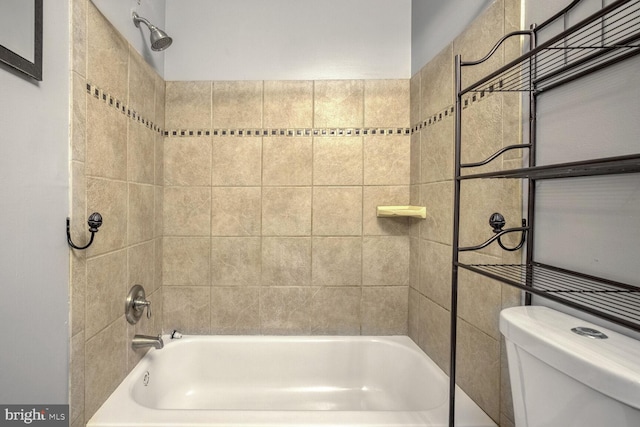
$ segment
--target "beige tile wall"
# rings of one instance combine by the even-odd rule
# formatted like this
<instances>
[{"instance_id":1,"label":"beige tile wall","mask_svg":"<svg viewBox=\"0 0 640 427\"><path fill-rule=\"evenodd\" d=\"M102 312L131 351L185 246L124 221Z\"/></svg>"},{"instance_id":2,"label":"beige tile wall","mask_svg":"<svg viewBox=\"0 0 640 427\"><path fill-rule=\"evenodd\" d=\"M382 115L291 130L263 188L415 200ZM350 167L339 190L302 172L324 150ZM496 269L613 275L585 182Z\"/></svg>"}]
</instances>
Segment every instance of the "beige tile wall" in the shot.
<instances>
[{"instance_id":1,"label":"beige tile wall","mask_svg":"<svg viewBox=\"0 0 640 427\"><path fill-rule=\"evenodd\" d=\"M445 371L449 371L449 362L453 193L454 121L451 108L455 100L453 71L454 55L460 53L465 60L480 59L503 34L516 30L519 22L520 2L515 0L497 0L458 37L411 78L411 124L427 123L411 135L410 182L411 202L427 206L428 219L411 227L410 258L409 334ZM503 425L512 425L513 416L505 352L498 326L499 311L504 307L519 304L519 291L461 269L459 274L457 383L497 422ZM494 94L484 97L463 110L463 162L482 160L502 147L521 142L519 96ZM505 215L508 225L518 226L522 215L520 183L503 180L463 181L461 204L461 246L480 244L492 235L487 219L497 210ZM511 42L498 50L489 63L463 72L463 86L471 83L484 73L518 54L519 44ZM461 261L483 263L504 263L519 262L520 253L505 253L496 244L476 253L463 253ZM514 167L522 159L512 152L488 168Z\"/></svg>"},{"instance_id":2,"label":"beige tile wall","mask_svg":"<svg viewBox=\"0 0 640 427\"><path fill-rule=\"evenodd\" d=\"M71 250L71 270L70 425L82 427L142 356L142 352L131 350L130 341L135 333L157 334L161 331L162 303L162 204L163 192L162 137L160 133L137 121L87 92L87 84L94 85L160 127L164 127L164 82L127 43L88 0L72 0L72 73L71 192L72 237L79 245L87 241L87 216L96 210L102 214L104 222L96 235L94 244L86 251ZM135 327L125 322L123 306L127 291L135 284L143 284L152 303L154 315L150 321L144 318Z\"/></svg>"},{"instance_id":3,"label":"beige tile wall","mask_svg":"<svg viewBox=\"0 0 640 427\"><path fill-rule=\"evenodd\" d=\"M453 121L450 114L411 135L258 137L254 136L163 137L87 93L86 84L92 83L164 129L380 128L408 127L444 111L453 103L453 53L473 57L519 22L519 1L497 0L480 19L410 80L211 82L163 82L87 0L72 0L73 14L73 104L71 149L73 237L84 242L86 215L98 209L106 218L92 249L71 254L71 354L70 393L72 426L83 426L141 356L128 345L134 333L155 333L176 328L188 333L252 334L408 334L442 367L448 371L452 193ZM499 308L519 303L516 291L463 272L460 285L459 384L501 425L512 425L505 354L496 323ZM466 109L465 140L471 145L465 156L474 157L519 139L519 98L494 95ZM520 217L519 188L502 184L495 197L463 198L463 243L485 239L487 217L494 210L502 210L509 220ZM124 321L121 302L132 284L144 283L156 309L154 318L133 328ZM407 204L426 204L430 216L426 221L377 219L374 211L377 204ZM492 247L471 256L480 261L501 262L506 256ZM491 190L481 183L465 189L465 194L487 194ZM512 43L504 51L518 51ZM519 162L511 153L507 161Z\"/></svg>"},{"instance_id":4,"label":"beige tile wall","mask_svg":"<svg viewBox=\"0 0 640 427\"><path fill-rule=\"evenodd\" d=\"M409 267L409 221L376 218L375 207L382 204L406 204L409 200L410 135L397 134L398 128L409 128L409 80L343 80L339 81L258 81L166 82L166 123L169 130L202 130L202 136L168 136L164 143L164 182L163 330L179 329L186 333L247 334L407 334ZM324 136L315 135L223 136L205 133L213 129L332 129L336 128L383 128L396 130L392 135Z\"/></svg>"}]
</instances>

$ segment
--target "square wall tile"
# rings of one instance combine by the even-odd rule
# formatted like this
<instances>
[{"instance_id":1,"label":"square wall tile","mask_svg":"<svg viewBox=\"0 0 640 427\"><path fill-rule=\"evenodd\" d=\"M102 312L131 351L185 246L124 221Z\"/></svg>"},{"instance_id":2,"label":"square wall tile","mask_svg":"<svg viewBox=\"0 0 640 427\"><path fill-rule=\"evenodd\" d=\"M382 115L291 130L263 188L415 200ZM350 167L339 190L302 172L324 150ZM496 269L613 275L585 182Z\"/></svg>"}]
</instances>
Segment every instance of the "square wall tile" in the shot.
<instances>
[{"instance_id":1,"label":"square wall tile","mask_svg":"<svg viewBox=\"0 0 640 427\"><path fill-rule=\"evenodd\" d=\"M362 235L362 187L313 187L313 235Z\"/></svg>"},{"instance_id":2,"label":"square wall tile","mask_svg":"<svg viewBox=\"0 0 640 427\"><path fill-rule=\"evenodd\" d=\"M430 61L424 66L420 72L420 115L419 120L423 121L441 111L446 107L453 104L455 100L454 87L454 65L453 44L451 43L444 48Z\"/></svg>"},{"instance_id":3,"label":"square wall tile","mask_svg":"<svg viewBox=\"0 0 640 427\"><path fill-rule=\"evenodd\" d=\"M125 341L126 337L126 320L122 314L116 321L110 324L93 337L87 340L85 346L85 418L90 419L126 376L127 362L127 357L126 353L127 345Z\"/></svg>"},{"instance_id":4,"label":"square wall tile","mask_svg":"<svg viewBox=\"0 0 640 427\"><path fill-rule=\"evenodd\" d=\"M410 185L410 136L370 136L364 138L364 185Z\"/></svg>"},{"instance_id":5,"label":"square wall tile","mask_svg":"<svg viewBox=\"0 0 640 427\"><path fill-rule=\"evenodd\" d=\"M447 181L429 184L421 185L421 201L427 209L427 218L420 222L420 238L447 244L451 244L452 236L453 196L453 185L452 181Z\"/></svg>"},{"instance_id":6,"label":"square wall tile","mask_svg":"<svg viewBox=\"0 0 640 427\"><path fill-rule=\"evenodd\" d=\"M163 289L163 331L171 331L176 329L185 334L209 334L211 321L211 297L210 292L211 288L203 286L193 287L182 286L178 287L170 286L165 286Z\"/></svg>"},{"instance_id":7,"label":"square wall tile","mask_svg":"<svg viewBox=\"0 0 640 427\"><path fill-rule=\"evenodd\" d=\"M155 215L154 224L154 238L161 238L163 234L163 216L164 198L164 194L163 187L159 186L154 186L154 202L155 210L154 217Z\"/></svg>"},{"instance_id":8,"label":"square wall tile","mask_svg":"<svg viewBox=\"0 0 640 427\"><path fill-rule=\"evenodd\" d=\"M263 140L263 176L262 181L263 185L285 186L286 185L311 185L312 181L312 163L313 153L312 138L280 137L265 137Z\"/></svg>"},{"instance_id":9,"label":"square wall tile","mask_svg":"<svg viewBox=\"0 0 640 427\"><path fill-rule=\"evenodd\" d=\"M398 79L394 80L364 80L364 127L388 127L392 128L403 127L409 127L410 109L410 81L407 79Z\"/></svg>"},{"instance_id":10,"label":"square wall tile","mask_svg":"<svg viewBox=\"0 0 640 427\"><path fill-rule=\"evenodd\" d=\"M154 287L156 290L160 289L163 285L163 263L164 251L163 247L164 239L162 238L158 238L154 240L154 257L155 261L154 278Z\"/></svg>"},{"instance_id":11,"label":"square wall tile","mask_svg":"<svg viewBox=\"0 0 640 427\"><path fill-rule=\"evenodd\" d=\"M87 80L96 85L106 92L125 103L128 98L128 83L129 47L128 43L120 33L98 10L92 3L88 1L87 8L88 25L87 30Z\"/></svg>"},{"instance_id":12,"label":"square wall tile","mask_svg":"<svg viewBox=\"0 0 640 427\"><path fill-rule=\"evenodd\" d=\"M87 105L87 130L86 153L86 173L90 176L123 180L127 180L127 140L128 118L114 108L109 107L106 103L90 99Z\"/></svg>"},{"instance_id":13,"label":"square wall tile","mask_svg":"<svg viewBox=\"0 0 640 427\"><path fill-rule=\"evenodd\" d=\"M264 81L264 128L313 128L313 81Z\"/></svg>"},{"instance_id":14,"label":"square wall tile","mask_svg":"<svg viewBox=\"0 0 640 427\"><path fill-rule=\"evenodd\" d=\"M359 237L313 237L312 242L312 286L360 286L362 282L362 239Z\"/></svg>"},{"instance_id":15,"label":"square wall tile","mask_svg":"<svg viewBox=\"0 0 640 427\"><path fill-rule=\"evenodd\" d=\"M476 403L494 420L499 419L500 395L500 341L486 335L472 325L463 320L458 320L457 382Z\"/></svg>"},{"instance_id":16,"label":"square wall tile","mask_svg":"<svg viewBox=\"0 0 640 427\"><path fill-rule=\"evenodd\" d=\"M251 236L260 234L261 194L261 187L212 187L211 190L211 236Z\"/></svg>"},{"instance_id":17,"label":"square wall tile","mask_svg":"<svg viewBox=\"0 0 640 427\"><path fill-rule=\"evenodd\" d=\"M166 83L163 78L156 74L155 79L155 116L153 120L157 125L164 129L165 127L165 112L166 104L165 106L166 96Z\"/></svg>"},{"instance_id":18,"label":"square wall tile","mask_svg":"<svg viewBox=\"0 0 640 427\"><path fill-rule=\"evenodd\" d=\"M211 189L199 187L164 187L163 205L164 217L163 219L164 231L164 236L209 236L211 232Z\"/></svg>"},{"instance_id":19,"label":"square wall tile","mask_svg":"<svg viewBox=\"0 0 640 427\"><path fill-rule=\"evenodd\" d=\"M417 131L412 134L410 138L410 180L411 186L422 182L421 173L421 147L420 143L422 131Z\"/></svg>"},{"instance_id":20,"label":"square wall tile","mask_svg":"<svg viewBox=\"0 0 640 427\"><path fill-rule=\"evenodd\" d=\"M127 234L129 244L135 244L153 239L154 235L155 204L154 200L155 192L154 186L129 183L128 219Z\"/></svg>"},{"instance_id":21,"label":"square wall tile","mask_svg":"<svg viewBox=\"0 0 640 427\"><path fill-rule=\"evenodd\" d=\"M163 240L163 260L162 264L163 276L163 283L168 286L209 286L210 282L209 274L210 268L210 237L165 237Z\"/></svg>"},{"instance_id":22,"label":"square wall tile","mask_svg":"<svg viewBox=\"0 0 640 427\"><path fill-rule=\"evenodd\" d=\"M362 320L361 333L364 335L406 335L408 328L408 287L404 286L397 287L362 287Z\"/></svg>"},{"instance_id":23,"label":"square wall tile","mask_svg":"<svg viewBox=\"0 0 640 427\"><path fill-rule=\"evenodd\" d=\"M259 286L261 278L261 237L215 237L211 239L211 284L214 286L223 286L227 287L238 286Z\"/></svg>"},{"instance_id":24,"label":"square wall tile","mask_svg":"<svg viewBox=\"0 0 640 427\"><path fill-rule=\"evenodd\" d=\"M71 142L71 159L84 162L86 150L87 114L87 100L86 81L84 77L74 72L72 75L72 95ZM79 1L74 1L74 8L76 3L82 3Z\"/></svg>"},{"instance_id":25,"label":"square wall tile","mask_svg":"<svg viewBox=\"0 0 640 427\"><path fill-rule=\"evenodd\" d=\"M261 170L262 170L262 137L245 137L241 138L231 137L217 137L212 140L212 151L211 184L214 186L259 186L262 182Z\"/></svg>"},{"instance_id":26,"label":"square wall tile","mask_svg":"<svg viewBox=\"0 0 640 427\"><path fill-rule=\"evenodd\" d=\"M311 203L312 193L310 187L263 187L262 210L262 235L297 236L311 235Z\"/></svg>"},{"instance_id":27,"label":"square wall tile","mask_svg":"<svg viewBox=\"0 0 640 427\"><path fill-rule=\"evenodd\" d=\"M213 128L262 128L263 85L263 81L217 81L213 83Z\"/></svg>"},{"instance_id":28,"label":"square wall tile","mask_svg":"<svg viewBox=\"0 0 640 427\"><path fill-rule=\"evenodd\" d=\"M362 292L360 287L321 287L313 290L311 301L310 333L314 335L360 335L360 327L361 297Z\"/></svg>"},{"instance_id":29,"label":"square wall tile","mask_svg":"<svg viewBox=\"0 0 640 427\"><path fill-rule=\"evenodd\" d=\"M87 283L85 307L86 311L85 335L90 338L97 333L123 315L123 303L127 290L127 253L125 249L87 260Z\"/></svg>"},{"instance_id":30,"label":"square wall tile","mask_svg":"<svg viewBox=\"0 0 640 427\"><path fill-rule=\"evenodd\" d=\"M315 137L313 140L313 185L362 185L363 181L363 141L361 137Z\"/></svg>"},{"instance_id":31,"label":"square wall tile","mask_svg":"<svg viewBox=\"0 0 640 427\"><path fill-rule=\"evenodd\" d=\"M489 96L480 102L472 104L464 110L464 115L461 128L462 134L462 140L465 141L465 149L461 151L461 161L464 163L481 161L489 157L502 148L503 142L503 112L502 97L498 93L497 96ZM500 162L494 161L480 168L468 168L469 174L477 171L488 172L500 169ZM453 141L453 128L450 132L450 141ZM508 144L514 143L510 140ZM453 126L452 122L449 126Z\"/></svg>"},{"instance_id":32,"label":"square wall tile","mask_svg":"<svg viewBox=\"0 0 640 427\"><path fill-rule=\"evenodd\" d=\"M147 294L151 294L156 290L155 281L155 241L150 241L138 245L130 246L127 250L127 260L128 278L126 283L132 286L136 284L140 284L144 287Z\"/></svg>"},{"instance_id":33,"label":"square wall tile","mask_svg":"<svg viewBox=\"0 0 640 427\"><path fill-rule=\"evenodd\" d=\"M440 243L427 240L419 239L420 250L419 271L419 278L417 290L434 302L448 310L450 309L451 293L451 271L452 249L450 245Z\"/></svg>"},{"instance_id":34,"label":"square wall tile","mask_svg":"<svg viewBox=\"0 0 640 427\"><path fill-rule=\"evenodd\" d=\"M454 174L454 127L455 121L450 117L424 128L420 133L420 138L418 142L420 145L420 153L417 158L420 166L420 181L415 181L425 183L438 182L452 179Z\"/></svg>"},{"instance_id":35,"label":"square wall tile","mask_svg":"<svg viewBox=\"0 0 640 427\"><path fill-rule=\"evenodd\" d=\"M262 242L262 286L308 286L311 281L311 239L302 237L263 237Z\"/></svg>"},{"instance_id":36,"label":"square wall tile","mask_svg":"<svg viewBox=\"0 0 640 427\"><path fill-rule=\"evenodd\" d=\"M414 289L410 287L409 289L408 312L408 336L419 346L418 333L420 327L418 315L419 313L419 300L422 296Z\"/></svg>"},{"instance_id":37,"label":"square wall tile","mask_svg":"<svg viewBox=\"0 0 640 427\"><path fill-rule=\"evenodd\" d=\"M154 136L155 142L155 147L154 154L155 152L154 173L154 181L155 185L164 185L164 142L166 138L158 133Z\"/></svg>"},{"instance_id":38,"label":"square wall tile","mask_svg":"<svg viewBox=\"0 0 640 427\"><path fill-rule=\"evenodd\" d=\"M310 326L312 310L312 300L313 290L309 288L293 287L263 287L260 291L260 321L262 334L289 335L306 335L310 333Z\"/></svg>"},{"instance_id":39,"label":"square wall tile","mask_svg":"<svg viewBox=\"0 0 640 427\"><path fill-rule=\"evenodd\" d=\"M363 286L408 286L409 278L409 236L393 236L371 237L365 236L363 239Z\"/></svg>"},{"instance_id":40,"label":"square wall tile","mask_svg":"<svg viewBox=\"0 0 640 427\"><path fill-rule=\"evenodd\" d=\"M72 55L72 70L86 78L87 56L87 2L83 0L72 0L71 7L71 11L72 31L71 35Z\"/></svg>"},{"instance_id":41,"label":"square wall tile","mask_svg":"<svg viewBox=\"0 0 640 427\"><path fill-rule=\"evenodd\" d=\"M83 417L85 401L85 342L84 333L80 332L71 338L70 347L69 376L69 421L72 422Z\"/></svg>"},{"instance_id":42,"label":"square wall tile","mask_svg":"<svg viewBox=\"0 0 640 427\"><path fill-rule=\"evenodd\" d=\"M165 138L163 158L164 164L163 170L164 180L164 185L171 186L206 186L210 185L211 179L211 171L212 147L211 138L207 137L180 137L170 138Z\"/></svg>"},{"instance_id":43,"label":"square wall tile","mask_svg":"<svg viewBox=\"0 0 640 427\"><path fill-rule=\"evenodd\" d=\"M499 328L499 316L502 309L502 283L466 270L461 269L459 273L458 308L458 316L493 338L499 340L501 336ZM464 254L462 262L476 264L499 264L501 259L477 253L468 253Z\"/></svg>"},{"instance_id":44,"label":"square wall tile","mask_svg":"<svg viewBox=\"0 0 640 427\"><path fill-rule=\"evenodd\" d=\"M86 285L87 281L86 258L84 254L80 256L74 253L70 257L71 261L70 270L70 278L71 282L70 293L70 311L71 335L75 335L80 333L85 330Z\"/></svg>"},{"instance_id":45,"label":"square wall tile","mask_svg":"<svg viewBox=\"0 0 640 427\"><path fill-rule=\"evenodd\" d=\"M129 45L129 78L128 87L129 89L128 106L145 118L153 120L155 116L155 78L157 74L154 70L136 50L133 46Z\"/></svg>"},{"instance_id":46,"label":"square wall tile","mask_svg":"<svg viewBox=\"0 0 640 427\"><path fill-rule=\"evenodd\" d=\"M409 271L409 285L412 290L417 292L419 287L420 271L419 271L422 255L420 245L421 242L419 238L415 237L410 237L410 248Z\"/></svg>"},{"instance_id":47,"label":"square wall tile","mask_svg":"<svg viewBox=\"0 0 640 427\"><path fill-rule=\"evenodd\" d=\"M419 324L418 339L418 344L425 352L445 373L449 374L450 356L450 323L451 315L449 311L434 302L428 298L421 295L419 296L418 319Z\"/></svg>"},{"instance_id":48,"label":"square wall tile","mask_svg":"<svg viewBox=\"0 0 640 427\"><path fill-rule=\"evenodd\" d=\"M411 77L410 84L410 126L414 126L421 122L421 100L420 96L421 90L421 70Z\"/></svg>"},{"instance_id":49,"label":"square wall tile","mask_svg":"<svg viewBox=\"0 0 640 427\"><path fill-rule=\"evenodd\" d=\"M314 81L314 127L319 128L327 128L336 127L341 128L358 127L362 127L364 123L364 82L361 80L326 80L326 81Z\"/></svg>"},{"instance_id":50,"label":"square wall tile","mask_svg":"<svg viewBox=\"0 0 640 427\"><path fill-rule=\"evenodd\" d=\"M147 184L154 184L155 180L155 139L156 133L145 126L131 120L128 123L127 161L127 177L129 181Z\"/></svg>"},{"instance_id":51,"label":"square wall tile","mask_svg":"<svg viewBox=\"0 0 640 427\"><path fill-rule=\"evenodd\" d=\"M176 129L210 129L212 125L212 82L208 81L167 81L165 87L165 128L173 130Z\"/></svg>"},{"instance_id":52,"label":"square wall tile","mask_svg":"<svg viewBox=\"0 0 640 427\"><path fill-rule=\"evenodd\" d=\"M249 335L260 334L260 287L213 287L211 290L211 334Z\"/></svg>"}]
</instances>

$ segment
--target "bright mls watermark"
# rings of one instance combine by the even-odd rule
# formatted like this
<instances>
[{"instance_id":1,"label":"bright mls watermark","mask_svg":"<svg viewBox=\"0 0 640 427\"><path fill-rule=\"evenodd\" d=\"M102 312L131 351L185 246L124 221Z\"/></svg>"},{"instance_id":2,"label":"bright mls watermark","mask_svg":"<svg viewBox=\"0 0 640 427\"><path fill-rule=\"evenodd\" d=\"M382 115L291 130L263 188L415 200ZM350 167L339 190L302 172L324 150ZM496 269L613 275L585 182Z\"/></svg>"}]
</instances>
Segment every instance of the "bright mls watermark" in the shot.
<instances>
[{"instance_id":1,"label":"bright mls watermark","mask_svg":"<svg viewBox=\"0 0 640 427\"><path fill-rule=\"evenodd\" d=\"M31 425L39 427L68 427L69 423L69 405L0 405L0 427L11 426L18 426Z\"/></svg>"}]
</instances>

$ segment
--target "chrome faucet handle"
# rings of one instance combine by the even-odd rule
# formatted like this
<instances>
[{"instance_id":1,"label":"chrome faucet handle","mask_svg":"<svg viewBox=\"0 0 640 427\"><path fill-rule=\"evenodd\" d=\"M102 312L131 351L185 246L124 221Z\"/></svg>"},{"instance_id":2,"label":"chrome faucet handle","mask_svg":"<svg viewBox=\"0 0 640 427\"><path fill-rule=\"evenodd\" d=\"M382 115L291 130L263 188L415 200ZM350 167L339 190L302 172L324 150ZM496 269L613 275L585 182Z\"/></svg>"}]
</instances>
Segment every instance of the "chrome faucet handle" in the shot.
<instances>
[{"instance_id":1,"label":"chrome faucet handle","mask_svg":"<svg viewBox=\"0 0 640 427\"><path fill-rule=\"evenodd\" d=\"M125 313L127 321L131 324L136 324L142 316L145 306L147 309L147 318L151 318L151 302L146 299L146 295L144 289L141 285L134 285L131 289L125 301Z\"/></svg>"},{"instance_id":2,"label":"chrome faucet handle","mask_svg":"<svg viewBox=\"0 0 640 427\"><path fill-rule=\"evenodd\" d=\"M143 311L146 306L147 309L147 318L150 319L152 315L151 312L151 301L144 299L137 299L135 300L134 301L134 308L137 310Z\"/></svg>"}]
</instances>

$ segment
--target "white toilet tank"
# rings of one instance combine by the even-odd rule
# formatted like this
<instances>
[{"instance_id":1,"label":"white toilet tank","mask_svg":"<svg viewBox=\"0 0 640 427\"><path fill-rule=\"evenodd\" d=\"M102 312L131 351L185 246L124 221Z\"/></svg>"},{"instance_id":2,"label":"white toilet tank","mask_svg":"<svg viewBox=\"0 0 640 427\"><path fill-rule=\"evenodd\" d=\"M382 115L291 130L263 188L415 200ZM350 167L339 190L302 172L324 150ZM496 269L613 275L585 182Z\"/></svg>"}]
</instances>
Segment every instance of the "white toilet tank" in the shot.
<instances>
[{"instance_id":1,"label":"white toilet tank","mask_svg":"<svg viewBox=\"0 0 640 427\"><path fill-rule=\"evenodd\" d=\"M523 306L504 309L500 316L500 329L506 340L509 369L514 406L516 427L640 427L640 341L631 338L563 313L542 306ZM607 339L599 339L588 335L599 335L589 330L596 330L606 335ZM575 328L586 328L586 336L571 331Z\"/></svg>"}]
</instances>

